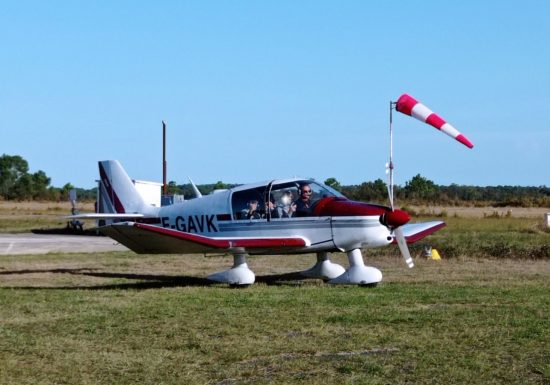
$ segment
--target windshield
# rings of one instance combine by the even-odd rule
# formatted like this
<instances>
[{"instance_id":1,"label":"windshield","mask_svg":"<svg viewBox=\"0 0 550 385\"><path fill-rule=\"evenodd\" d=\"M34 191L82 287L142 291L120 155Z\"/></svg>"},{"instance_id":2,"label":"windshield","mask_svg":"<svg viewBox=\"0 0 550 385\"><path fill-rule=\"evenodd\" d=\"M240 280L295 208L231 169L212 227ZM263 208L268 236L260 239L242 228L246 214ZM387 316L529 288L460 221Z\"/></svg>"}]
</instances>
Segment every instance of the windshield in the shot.
<instances>
[{"instance_id":1,"label":"windshield","mask_svg":"<svg viewBox=\"0 0 550 385\"><path fill-rule=\"evenodd\" d=\"M327 186L322 185L312 180L302 180L293 182L273 185L270 192L270 200L269 204L272 218L278 218L301 217L313 215L313 207L320 199L328 197L343 197L343 195Z\"/></svg>"},{"instance_id":2,"label":"windshield","mask_svg":"<svg viewBox=\"0 0 550 385\"><path fill-rule=\"evenodd\" d=\"M344 197L342 194L333 189L312 180L300 180L284 183L275 183L236 192L232 195L233 219L268 219L302 217L313 215L313 207L320 199L328 197Z\"/></svg>"}]
</instances>

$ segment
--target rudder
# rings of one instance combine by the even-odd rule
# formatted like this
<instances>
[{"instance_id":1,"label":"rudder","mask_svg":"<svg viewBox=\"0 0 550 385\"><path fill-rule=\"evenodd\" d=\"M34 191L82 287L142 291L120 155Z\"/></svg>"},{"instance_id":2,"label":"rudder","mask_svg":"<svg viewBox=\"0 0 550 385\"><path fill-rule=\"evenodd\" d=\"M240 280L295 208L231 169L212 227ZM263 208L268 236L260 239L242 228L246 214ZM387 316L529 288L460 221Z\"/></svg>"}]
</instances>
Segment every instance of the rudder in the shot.
<instances>
[{"instance_id":1,"label":"rudder","mask_svg":"<svg viewBox=\"0 0 550 385\"><path fill-rule=\"evenodd\" d=\"M100 186L99 184L100 194L98 212L115 213L123 214L126 213L143 213L146 209L146 204L134 185L131 179L121 165L117 160L98 161L100 178Z\"/></svg>"}]
</instances>

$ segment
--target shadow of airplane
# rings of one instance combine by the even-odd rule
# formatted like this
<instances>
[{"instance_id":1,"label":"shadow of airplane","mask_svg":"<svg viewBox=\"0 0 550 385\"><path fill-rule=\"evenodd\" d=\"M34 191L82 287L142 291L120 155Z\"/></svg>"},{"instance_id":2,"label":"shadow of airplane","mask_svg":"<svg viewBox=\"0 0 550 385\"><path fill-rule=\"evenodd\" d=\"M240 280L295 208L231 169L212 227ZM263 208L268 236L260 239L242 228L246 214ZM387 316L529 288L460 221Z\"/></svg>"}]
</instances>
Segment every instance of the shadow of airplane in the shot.
<instances>
[{"instance_id":1,"label":"shadow of airplane","mask_svg":"<svg viewBox=\"0 0 550 385\"><path fill-rule=\"evenodd\" d=\"M58 269L32 269L9 271L0 271L0 276L5 275L18 275L43 273L66 274L103 278L122 279L134 280L139 282L77 286L10 286L9 289L25 289L36 290L40 289L61 290L107 290L130 289L139 290L154 289L170 287L190 287L225 286L225 284L216 282L200 277L125 273L105 272L94 269L84 268L72 269L60 268ZM303 276L298 272L292 272L283 274L256 276L256 283L262 283L268 285L287 285L298 286L303 284L305 280L313 281ZM230 286L233 287L244 287L242 286Z\"/></svg>"}]
</instances>

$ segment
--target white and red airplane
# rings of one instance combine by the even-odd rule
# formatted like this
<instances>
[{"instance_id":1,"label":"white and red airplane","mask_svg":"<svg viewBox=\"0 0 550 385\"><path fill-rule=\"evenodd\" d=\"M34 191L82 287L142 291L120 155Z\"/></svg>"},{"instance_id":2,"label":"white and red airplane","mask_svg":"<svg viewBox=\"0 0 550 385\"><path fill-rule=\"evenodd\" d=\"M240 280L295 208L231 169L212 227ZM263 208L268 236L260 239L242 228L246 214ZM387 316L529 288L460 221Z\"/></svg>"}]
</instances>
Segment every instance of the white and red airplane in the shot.
<instances>
[{"instance_id":1,"label":"white and red airplane","mask_svg":"<svg viewBox=\"0 0 550 385\"><path fill-rule=\"evenodd\" d=\"M254 283L255 275L248 267L246 259L249 255L316 253L317 259L315 266L301 273L306 277L320 278L334 284L374 285L382 280L381 270L364 264L362 249L381 247L397 243L408 266L412 268L413 262L406 243L415 242L444 227L446 223L439 221L409 224L410 217L405 211L393 208L393 186L390 187L390 207L349 200L340 193L325 185L310 179L295 179L276 180L244 185L202 196L199 192L195 198L161 208L146 204L118 160L99 161L99 173L112 213L76 215L70 218L114 219L120 222L100 227L100 231L137 253L154 254L204 254L225 252L233 255L234 263L230 269L209 275L210 280L236 285L248 285ZM347 269L330 261L330 252L346 252L349 262ZM408 114L415 116L414 103L419 103L407 95L405 99ZM397 102L397 111L404 107Z\"/></svg>"},{"instance_id":2,"label":"white and red airplane","mask_svg":"<svg viewBox=\"0 0 550 385\"><path fill-rule=\"evenodd\" d=\"M156 207L146 203L119 162L115 160L99 161L100 178L114 213L77 215L72 217L92 219L112 219L123 221L100 227L100 231L137 253L152 254L204 254L225 252L234 255L234 266L228 270L210 275L209 279L234 285L248 285L254 282L255 276L246 263L246 255L317 253L317 264L303 273L305 277L323 278L331 283L354 284L375 284L381 281L382 273L374 267L365 266L361 249L385 246L395 242L399 235L408 243L415 242L446 225L441 221L413 224L407 224L410 218L405 211L383 206L353 201L327 186L310 179L296 179L276 180L244 185L162 207ZM329 253L334 251L346 252L349 260L349 269L331 262ZM412 261L406 245L401 244L406 261L412 268Z\"/></svg>"}]
</instances>

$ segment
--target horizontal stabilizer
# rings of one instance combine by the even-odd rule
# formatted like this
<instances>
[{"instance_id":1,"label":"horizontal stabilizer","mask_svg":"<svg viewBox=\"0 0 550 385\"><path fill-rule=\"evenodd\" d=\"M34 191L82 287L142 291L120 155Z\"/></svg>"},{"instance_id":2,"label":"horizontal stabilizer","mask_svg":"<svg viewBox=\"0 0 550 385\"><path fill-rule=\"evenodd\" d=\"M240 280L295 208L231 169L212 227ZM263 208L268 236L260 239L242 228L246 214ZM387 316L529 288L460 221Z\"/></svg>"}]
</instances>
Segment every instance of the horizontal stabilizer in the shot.
<instances>
[{"instance_id":1,"label":"horizontal stabilizer","mask_svg":"<svg viewBox=\"0 0 550 385\"><path fill-rule=\"evenodd\" d=\"M433 221L431 222L427 222L407 224L400 227L408 244L411 244L416 242L437 231L446 226L445 222L439 221ZM393 244L397 243L394 238Z\"/></svg>"},{"instance_id":2,"label":"horizontal stabilizer","mask_svg":"<svg viewBox=\"0 0 550 385\"><path fill-rule=\"evenodd\" d=\"M118 213L82 213L84 214L79 214L67 216L64 216L64 218L69 219L94 219L98 220L115 219L120 219L118 220L124 219L128 220L138 218L144 218L146 215L138 213L131 214L133 213L116 214Z\"/></svg>"},{"instance_id":3,"label":"horizontal stabilizer","mask_svg":"<svg viewBox=\"0 0 550 385\"><path fill-rule=\"evenodd\" d=\"M125 222L98 228L101 232L138 253L146 254L193 253L204 253L226 251L230 252L236 249L243 249L249 251L265 251L297 249L311 245L308 239L301 237L234 238L222 237L218 238L183 232L143 223Z\"/></svg>"}]
</instances>

